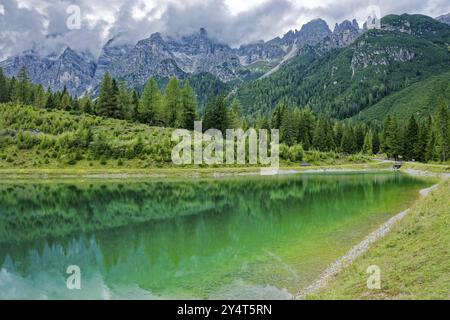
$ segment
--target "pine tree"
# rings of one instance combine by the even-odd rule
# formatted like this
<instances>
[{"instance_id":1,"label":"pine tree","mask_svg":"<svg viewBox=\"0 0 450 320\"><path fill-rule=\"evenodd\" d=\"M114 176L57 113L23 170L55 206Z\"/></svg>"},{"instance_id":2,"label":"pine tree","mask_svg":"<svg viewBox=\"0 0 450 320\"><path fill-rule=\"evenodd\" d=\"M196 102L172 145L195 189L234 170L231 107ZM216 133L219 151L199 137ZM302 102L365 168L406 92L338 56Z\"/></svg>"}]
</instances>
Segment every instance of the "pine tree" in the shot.
<instances>
[{"instance_id":1,"label":"pine tree","mask_svg":"<svg viewBox=\"0 0 450 320\"><path fill-rule=\"evenodd\" d=\"M117 102L119 118L122 119L131 120L133 117L135 112L131 93L129 91L124 81L121 81L118 87Z\"/></svg>"},{"instance_id":2,"label":"pine tree","mask_svg":"<svg viewBox=\"0 0 450 320\"><path fill-rule=\"evenodd\" d=\"M356 147L355 152L357 153L361 151L362 151L364 143L365 136L364 129L362 125L357 125L354 130L355 140L355 145Z\"/></svg>"},{"instance_id":3,"label":"pine tree","mask_svg":"<svg viewBox=\"0 0 450 320\"><path fill-rule=\"evenodd\" d=\"M80 103L78 97L74 97L73 99L72 97L71 110L75 112L79 112L80 110Z\"/></svg>"},{"instance_id":4,"label":"pine tree","mask_svg":"<svg viewBox=\"0 0 450 320\"><path fill-rule=\"evenodd\" d=\"M294 127L293 118L293 114L292 110L288 109L286 109L284 113L283 113L280 130L280 138L282 142L289 146L292 146L296 144L296 132Z\"/></svg>"},{"instance_id":5,"label":"pine tree","mask_svg":"<svg viewBox=\"0 0 450 320\"><path fill-rule=\"evenodd\" d=\"M16 89L17 81L15 77L12 77L10 81L9 80L8 89L8 94L7 101L13 101L14 99Z\"/></svg>"},{"instance_id":6,"label":"pine tree","mask_svg":"<svg viewBox=\"0 0 450 320\"><path fill-rule=\"evenodd\" d=\"M13 101L20 103L26 104L30 104L31 103L31 99L30 84L27 72L25 68L26 67L22 67L18 74L17 81L15 88Z\"/></svg>"},{"instance_id":7,"label":"pine tree","mask_svg":"<svg viewBox=\"0 0 450 320\"><path fill-rule=\"evenodd\" d=\"M51 110L56 108L56 104L54 100L54 96L49 87L46 94L47 98L45 108Z\"/></svg>"},{"instance_id":8,"label":"pine tree","mask_svg":"<svg viewBox=\"0 0 450 320\"><path fill-rule=\"evenodd\" d=\"M45 108L46 106L47 100L47 96L42 85L38 85L36 88L34 96L34 100L33 105L37 107L38 108Z\"/></svg>"},{"instance_id":9,"label":"pine tree","mask_svg":"<svg viewBox=\"0 0 450 320\"><path fill-rule=\"evenodd\" d=\"M362 148L362 152L367 155L373 155L373 135L371 130L368 130L364 138L364 143Z\"/></svg>"},{"instance_id":10,"label":"pine tree","mask_svg":"<svg viewBox=\"0 0 450 320\"><path fill-rule=\"evenodd\" d=\"M287 110L287 106L283 103L279 102L281 103L278 103L274 110L272 114L272 118L271 123L272 128L276 129L280 129L282 125L283 118Z\"/></svg>"},{"instance_id":11,"label":"pine tree","mask_svg":"<svg viewBox=\"0 0 450 320\"><path fill-rule=\"evenodd\" d=\"M430 134L430 136L426 149L426 160L427 162L431 162L437 160L438 158L438 153L436 150L436 135L435 130L432 130Z\"/></svg>"},{"instance_id":12,"label":"pine tree","mask_svg":"<svg viewBox=\"0 0 450 320\"><path fill-rule=\"evenodd\" d=\"M220 130L225 135L226 129L230 128L229 124L228 113L226 102L225 95L222 94L216 97L209 97L207 105L203 122L203 129L206 130L211 129L215 129Z\"/></svg>"},{"instance_id":13,"label":"pine tree","mask_svg":"<svg viewBox=\"0 0 450 320\"><path fill-rule=\"evenodd\" d=\"M112 79L110 75L106 73L100 87L100 91L97 103L97 113L102 116L115 118L121 115L118 109L117 100L117 96L118 90L117 85L114 79Z\"/></svg>"},{"instance_id":14,"label":"pine tree","mask_svg":"<svg viewBox=\"0 0 450 320\"><path fill-rule=\"evenodd\" d=\"M313 140L313 147L320 151L331 151L335 149L335 145L334 141L333 130L330 120L329 120L324 117L320 117L317 123L314 131Z\"/></svg>"},{"instance_id":15,"label":"pine tree","mask_svg":"<svg viewBox=\"0 0 450 320\"><path fill-rule=\"evenodd\" d=\"M196 96L193 90L188 81L186 81L182 90L181 89L182 105L181 127L190 130L194 130L194 122L198 119L197 108L197 101Z\"/></svg>"},{"instance_id":16,"label":"pine tree","mask_svg":"<svg viewBox=\"0 0 450 320\"><path fill-rule=\"evenodd\" d=\"M383 150L389 157L393 157L397 160L401 154L402 144L402 137L401 130L399 126L397 121L396 116L392 117L388 116L385 122L382 138L382 146Z\"/></svg>"},{"instance_id":17,"label":"pine tree","mask_svg":"<svg viewBox=\"0 0 450 320\"><path fill-rule=\"evenodd\" d=\"M450 131L449 112L447 107L444 101L441 101L437 109L435 125L436 126L437 150L439 154L439 157L441 161L445 162L449 159L450 138Z\"/></svg>"},{"instance_id":18,"label":"pine tree","mask_svg":"<svg viewBox=\"0 0 450 320\"><path fill-rule=\"evenodd\" d=\"M431 130L433 130L433 121L431 116L429 116L421 125L419 129L419 141L417 145L417 149L416 152L418 159L418 161L425 162L427 161L427 148L429 141L431 137Z\"/></svg>"},{"instance_id":19,"label":"pine tree","mask_svg":"<svg viewBox=\"0 0 450 320\"><path fill-rule=\"evenodd\" d=\"M334 130L335 145L336 145L338 151L342 151L341 146L344 131L344 127L342 123L341 122L337 122L334 126L333 130Z\"/></svg>"},{"instance_id":20,"label":"pine tree","mask_svg":"<svg viewBox=\"0 0 450 320\"><path fill-rule=\"evenodd\" d=\"M0 68L0 103L8 102L8 87L7 83L6 78L4 75L2 68Z\"/></svg>"},{"instance_id":21,"label":"pine tree","mask_svg":"<svg viewBox=\"0 0 450 320\"><path fill-rule=\"evenodd\" d=\"M90 95L88 94L87 94L81 98L80 103L80 108L82 112L89 114L93 113L93 109Z\"/></svg>"},{"instance_id":22,"label":"pine tree","mask_svg":"<svg viewBox=\"0 0 450 320\"><path fill-rule=\"evenodd\" d=\"M235 129L244 128L244 125L241 113L241 106L239 100L236 98L232 101L229 113L230 124L231 128Z\"/></svg>"},{"instance_id":23,"label":"pine tree","mask_svg":"<svg viewBox=\"0 0 450 320\"><path fill-rule=\"evenodd\" d=\"M156 80L152 77L146 84L138 104L137 113L138 118L140 122L152 125L160 126L164 125L165 115L162 114L162 96Z\"/></svg>"},{"instance_id":24,"label":"pine tree","mask_svg":"<svg viewBox=\"0 0 450 320\"><path fill-rule=\"evenodd\" d=\"M380 152L381 144L381 135L378 128L375 128L375 130L373 133L373 144L372 142L373 148L373 152L374 154L378 154Z\"/></svg>"},{"instance_id":25,"label":"pine tree","mask_svg":"<svg viewBox=\"0 0 450 320\"><path fill-rule=\"evenodd\" d=\"M417 152L418 148L419 138L419 127L413 114L409 121L404 133L403 148L403 155L406 160L417 160L418 158Z\"/></svg>"},{"instance_id":26,"label":"pine tree","mask_svg":"<svg viewBox=\"0 0 450 320\"><path fill-rule=\"evenodd\" d=\"M182 113L182 102L181 91L179 86L179 82L176 77L172 77L169 81L165 91L165 105L167 113L167 125L170 127L175 127L179 126L181 111Z\"/></svg>"},{"instance_id":27,"label":"pine tree","mask_svg":"<svg viewBox=\"0 0 450 320\"><path fill-rule=\"evenodd\" d=\"M353 128L351 125L347 124L344 128L341 144L341 149L344 153L351 154L355 153L357 148Z\"/></svg>"},{"instance_id":28,"label":"pine tree","mask_svg":"<svg viewBox=\"0 0 450 320\"><path fill-rule=\"evenodd\" d=\"M314 130L316 123L316 119L314 114L310 108L305 108L301 113L298 125L298 136L297 141L302 144L302 145L305 150L309 150L312 146L313 136Z\"/></svg>"},{"instance_id":29,"label":"pine tree","mask_svg":"<svg viewBox=\"0 0 450 320\"><path fill-rule=\"evenodd\" d=\"M132 117L133 120L137 120L138 122L138 113L137 113L139 102L139 98L138 94L136 90L132 90L132 92L131 96L134 113Z\"/></svg>"},{"instance_id":30,"label":"pine tree","mask_svg":"<svg viewBox=\"0 0 450 320\"><path fill-rule=\"evenodd\" d=\"M61 98L60 101L59 109L67 111L70 111L72 106L71 98L67 91L68 90L64 90Z\"/></svg>"}]
</instances>

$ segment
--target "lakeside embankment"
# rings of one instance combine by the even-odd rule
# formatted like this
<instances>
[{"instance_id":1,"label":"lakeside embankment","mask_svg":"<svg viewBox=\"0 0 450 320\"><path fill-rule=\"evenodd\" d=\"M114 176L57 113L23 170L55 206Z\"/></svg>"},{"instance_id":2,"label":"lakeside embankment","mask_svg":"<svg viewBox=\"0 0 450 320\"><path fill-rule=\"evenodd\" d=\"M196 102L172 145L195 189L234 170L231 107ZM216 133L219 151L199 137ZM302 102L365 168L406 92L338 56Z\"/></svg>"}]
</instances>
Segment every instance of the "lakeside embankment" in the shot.
<instances>
[{"instance_id":1,"label":"lakeside embankment","mask_svg":"<svg viewBox=\"0 0 450 320\"><path fill-rule=\"evenodd\" d=\"M183 178L214 177L248 175L259 175L261 171L259 167L224 167L218 166L216 167L178 167L156 168L141 169L127 168L79 168L70 167L58 168L38 168L34 169L30 168L23 169L17 168L0 169L0 177L4 179L8 178L12 179L19 178L91 178L119 179L134 178L165 178L178 177ZM304 167L291 165L284 165L279 168L279 174L311 173L335 173L358 172L385 171L391 170L392 164L390 163L373 161L359 164L352 163L333 165L317 165Z\"/></svg>"},{"instance_id":2,"label":"lakeside embankment","mask_svg":"<svg viewBox=\"0 0 450 320\"><path fill-rule=\"evenodd\" d=\"M409 210L401 213L384 224L361 243L353 248L349 253L331 265L320 278L307 289L299 293L298 298L318 299L450 299L450 227L450 179L444 179L436 186L421 191L422 198L415 203ZM368 289L367 282L370 275L366 272L370 266L376 266L380 268L381 274L381 289Z\"/></svg>"}]
</instances>

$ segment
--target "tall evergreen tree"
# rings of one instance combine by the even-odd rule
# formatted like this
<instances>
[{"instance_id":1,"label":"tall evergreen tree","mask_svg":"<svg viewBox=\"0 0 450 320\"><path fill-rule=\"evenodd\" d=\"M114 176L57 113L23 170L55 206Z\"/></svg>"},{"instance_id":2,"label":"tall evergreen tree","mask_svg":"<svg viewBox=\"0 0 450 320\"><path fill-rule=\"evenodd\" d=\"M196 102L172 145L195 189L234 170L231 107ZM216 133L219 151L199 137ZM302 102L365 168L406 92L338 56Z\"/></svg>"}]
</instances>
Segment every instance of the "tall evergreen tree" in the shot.
<instances>
[{"instance_id":1,"label":"tall evergreen tree","mask_svg":"<svg viewBox=\"0 0 450 320\"><path fill-rule=\"evenodd\" d=\"M444 101L440 101L436 115L435 127L436 125L437 151L439 152L439 156L440 160L444 162L449 159L450 137L450 131L449 112L447 107Z\"/></svg>"},{"instance_id":2,"label":"tall evergreen tree","mask_svg":"<svg viewBox=\"0 0 450 320\"><path fill-rule=\"evenodd\" d=\"M131 94L127 87L125 82L121 81L118 86L117 100L119 117L121 119L131 120L133 117L135 112Z\"/></svg>"},{"instance_id":3,"label":"tall evergreen tree","mask_svg":"<svg viewBox=\"0 0 450 320\"><path fill-rule=\"evenodd\" d=\"M292 146L297 143L296 138L296 133L293 121L293 112L291 109L287 108L283 114L282 117L281 121L280 134L280 138L282 142L289 146Z\"/></svg>"},{"instance_id":4,"label":"tall evergreen tree","mask_svg":"<svg viewBox=\"0 0 450 320\"><path fill-rule=\"evenodd\" d=\"M120 116L120 112L118 109L117 100L117 96L118 90L117 85L114 79L113 80L109 74L110 73L106 73L101 84L100 89L99 95L97 103L97 114L107 117L111 117L115 118Z\"/></svg>"},{"instance_id":5,"label":"tall evergreen tree","mask_svg":"<svg viewBox=\"0 0 450 320\"><path fill-rule=\"evenodd\" d=\"M2 68L0 68L0 103L3 103L8 101L9 100L8 93L8 87L7 83L6 78L4 75Z\"/></svg>"},{"instance_id":6,"label":"tall evergreen tree","mask_svg":"<svg viewBox=\"0 0 450 320\"><path fill-rule=\"evenodd\" d=\"M39 108L45 108L46 106L47 100L47 96L42 85L38 85L35 90L34 99L34 103L33 101L34 106L35 106Z\"/></svg>"},{"instance_id":7,"label":"tall evergreen tree","mask_svg":"<svg viewBox=\"0 0 450 320\"><path fill-rule=\"evenodd\" d=\"M226 129L230 128L228 116L228 110L225 95L221 94L217 96L208 98L208 101L203 122L203 129L205 130L212 129L216 129L220 130L225 135Z\"/></svg>"},{"instance_id":8,"label":"tall evergreen tree","mask_svg":"<svg viewBox=\"0 0 450 320\"><path fill-rule=\"evenodd\" d=\"M160 126L164 125L165 115L162 114L163 110L162 103L162 96L158 85L155 79L151 77L144 88L144 89L138 104L137 113L139 121L152 125Z\"/></svg>"},{"instance_id":9,"label":"tall evergreen tree","mask_svg":"<svg viewBox=\"0 0 450 320\"><path fill-rule=\"evenodd\" d=\"M229 119L231 128L235 129L244 128L244 125L242 115L241 106L239 101L236 97L232 102L230 107L229 114Z\"/></svg>"},{"instance_id":10,"label":"tall evergreen tree","mask_svg":"<svg viewBox=\"0 0 450 320\"><path fill-rule=\"evenodd\" d=\"M7 101L13 101L14 99L17 83L17 81L15 77L13 76L9 82L8 87L8 96Z\"/></svg>"},{"instance_id":11,"label":"tall evergreen tree","mask_svg":"<svg viewBox=\"0 0 450 320\"><path fill-rule=\"evenodd\" d=\"M55 109L57 106L54 100L54 96L49 87L46 94L47 98L45 108L51 110L51 109Z\"/></svg>"},{"instance_id":12,"label":"tall evergreen tree","mask_svg":"<svg viewBox=\"0 0 450 320\"><path fill-rule=\"evenodd\" d=\"M389 157L393 157L397 160L401 154L402 146L402 137L401 130L398 124L396 116L392 117L389 115L386 120L385 123L382 138L382 146L383 150Z\"/></svg>"},{"instance_id":13,"label":"tall evergreen tree","mask_svg":"<svg viewBox=\"0 0 450 320\"><path fill-rule=\"evenodd\" d=\"M271 124L272 128L276 129L280 129L282 125L282 123L284 116L287 111L287 106L283 103L279 102L281 103L278 103L274 110L272 114L272 122Z\"/></svg>"},{"instance_id":14,"label":"tall evergreen tree","mask_svg":"<svg viewBox=\"0 0 450 320\"><path fill-rule=\"evenodd\" d=\"M301 111L300 117L298 125L298 134L297 141L303 145L303 149L307 150L311 149L312 145L314 129L316 124L316 118L314 114L311 109L308 107Z\"/></svg>"},{"instance_id":15,"label":"tall evergreen tree","mask_svg":"<svg viewBox=\"0 0 450 320\"><path fill-rule=\"evenodd\" d=\"M182 99L180 87L179 82L176 77L172 77L169 81L165 91L165 105L167 113L167 125L170 127L175 127L179 126L180 118L182 111Z\"/></svg>"},{"instance_id":16,"label":"tall evergreen tree","mask_svg":"<svg viewBox=\"0 0 450 320\"><path fill-rule=\"evenodd\" d=\"M333 130L330 120L322 116L318 121L315 128L313 138L313 147L320 151L331 151L335 149L335 145L334 141Z\"/></svg>"},{"instance_id":17,"label":"tall evergreen tree","mask_svg":"<svg viewBox=\"0 0 450 320\"><path fill-rule=\"evenodd\" d=\"M418 150L419 136L419 127L413 114L409 121L404 133L403 148L403 157L407 160L417 160L418 156L417 152Z\"/></svg>"},{"instance_id":18,"label":"tall evergreen tree","mask_svg":"<svg viewBox=\"0 0 450 320\"><path fill-rule=\"evenodd\" d=\"M419 128L419 140L417 144L417 148L416 152L417 160L422 162L426 162L426 152L427 146L431 136L431 132L433 125L431 116L430 116L424 121L423 121Z\"/></svg>"},{"instance_id":19,"label":"tall evergreen tree","mask_svg":"<svg viewBox=\"0 0 450 320\"><path fill-rule=\"evenodd\" d=\"M19 103L28 104L32 103L31 102L31 95L30 84L27 72L25 68L26 67L22 67L18 74L17 79L17 83L15 87L14 96L13 100Z\"/></svg>"},{"instance_id":20,"label":"tall evergreen tree","mask_svg":"<svg viewBox=\"0 0 450 320\"><path fill-rule=\"evenodd\" d=\"M59 109L65 110L66 111L70 111L72 107L72 103L71 98L66 89L65 91L63 91L60 101Z\"/></svg>"},{"instance_id":21,"label":"tall evergreen tree","mask_svg":"<svg viewBox=\"0 0 450 320\"><path fill-rule=\"evenodd\" d=\"M354 132L353 127L349 124L347 124L344 128L341 145L341 149L344 153L351 154L356 152L357 148Z\"/></svg>"},{"instance_id":22,"label":"tall evergreen tree","mask_svg":"<svg viewBox=\"0 0 450 320\"><path fill-rule=\"evenodd\" d=\"M371 130L368 130L364 138L364 143L362 148L362 152L367 155L373 155L373 134Z\"/></svg>"},{"instance_id":23,"label":"tall evergreen tree","mask_svg":"<svg viewBox=\"0 0 450 320\"><path fill-rule=\"evenodd\" d=\"M182 105L181 127L190 130L194 130L194 122L198 119L197 108L197 101L196 96L193 90L188 81L186 81L182 90L181 89Z\"/></svg>"},{"instance_id":24,"label":"tall evergreen tree","mask_svg":"<svg viewBox=\"0 0 450 320\"><path fill-rule=\"evenodd\" d=\"M430 136L429 140L427 144L426 151L426 161L429 162L436 161L438 158L438 153L436 149L436 134L435 130L432 130L430 134Z\"/></svg>"}]
</instances>

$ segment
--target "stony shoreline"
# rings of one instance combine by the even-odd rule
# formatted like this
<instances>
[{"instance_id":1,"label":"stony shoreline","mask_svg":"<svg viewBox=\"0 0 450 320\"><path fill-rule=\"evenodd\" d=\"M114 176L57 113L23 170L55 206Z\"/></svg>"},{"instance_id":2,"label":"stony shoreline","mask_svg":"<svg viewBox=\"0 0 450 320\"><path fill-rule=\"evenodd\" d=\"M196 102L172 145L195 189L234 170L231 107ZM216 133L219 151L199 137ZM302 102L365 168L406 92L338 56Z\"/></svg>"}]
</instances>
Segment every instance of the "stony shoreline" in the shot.
<instances>
[{"instance_id":1,"label":"stony shoreline","mask_svg":"<svg viewBox=\"0 0 450 320\"><path fill-rule=\"evenodd\" d=\"M295 299L300 300L306 299L308 295L313 294L325 287L330 279L348 267L360 256L369 250L372 244L379 240L389 233L393 226L403 219L411 209L407 209L391 218L368 236L361 242L355 246L346 254L333 263L321 274L317 280L307 287L301 290L295 295ZM440 185L432 185L434 186L418 191L422 197L426 197L433 191L437 189Z\"/></svg>"}]
</instances>

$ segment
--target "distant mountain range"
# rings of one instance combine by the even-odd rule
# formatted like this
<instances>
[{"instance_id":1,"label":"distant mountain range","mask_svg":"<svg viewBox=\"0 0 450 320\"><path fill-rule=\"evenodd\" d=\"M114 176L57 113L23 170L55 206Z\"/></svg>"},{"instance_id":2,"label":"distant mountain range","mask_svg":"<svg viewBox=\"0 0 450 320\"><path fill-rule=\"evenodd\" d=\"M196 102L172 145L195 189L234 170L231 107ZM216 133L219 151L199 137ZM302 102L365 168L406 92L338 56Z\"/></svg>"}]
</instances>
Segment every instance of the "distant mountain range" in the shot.
<instances>
[{"instance_id":1,"label":"distant mountain range","mask_svg":"<svg viewBox=\"0 0 450 320\"><path fill-rule=\"evenodd\" d=\"M274 69L294 56L298 51L306 46L313 46L324 42L331 48L348 46L365 30L360 29L356 21L345 21L335 26L332 32L325 21L318 19L305 24L300 30L290 31L282 37L278 37L267 42L263 41L234 48L216 41L209 36L206 30L202 28L197 33L177 39L156 33L134 45L121 44L120 35L108 41L103 48L98 59L86 54L77 53L68 46L61 53L43 57L36 51L28 51L0 62L0 66L8 76L15 76L22 67L26 67L32 81L57 90L62 90L65 85L72 94L80 95L87 91L95 91L106 72L119 79L124 80L132 87L142 87L151 75L162 78L174 76L182 79L199 73L210 73L222 81L242 80L255 79Z\"/></svg>"},{"instance_id":2,"label":"distant mountain range","mask_svg":"<svg viewBox=\"0 0 450 320\"><path fill-rule=\"evenodd\" d=\"M424 15L387 15L381 20L380 29L372 30L365 25L361 28L356 21L345 21L336 25L332 32L324 20L318 19L305 24L300 30L290 31L283 36L264 42L242 45L239 49L213 40L203 28L191 35L180 38L175 38L155 33L133 45L123 44L120 34L106 43L97 59L88 54L81 54L66 46L62 53L43 57L38 52L29 51L0 62L0 66L8 76L15 76L22 67L26 68L32 81L61 91L65 85L72 94L81 95L88 91L95 94L106 71L117 79L126 81L130 87L141 88L151 76L156 77L160 82L172 76L190 80L203 106L208 95L224 91L239 98L247 115L253 116L270 113L277 103L283 102L300 107L309 106L318 113L326 113L334 117L344 119L353 117L365 121L382 121L387 114L395 112L405 119L413 113L421 117L430 114L440 98L450 103L450 88L448 84L450 72L450 14L433 19Z\"/></svg>"},{"instance_id":3,"label":"distant mountain range","mask_svg":"<svg viewBox=\"0 0 450 320\"><path fill-rule=\"evenodd\" d=\"M362 111L364 115L359 118L368 121L382 121L387 114L394 112L405 120L413 114L422 118L432 113L440 99L450 105L449 73L450 69L450 26L426 16L405 14L385 16L381 21L381 29L369 30L345 47L330 50L326 41L316 46L303 48L293 59L277 72L266 78L244 84L235 92L248 114L269 113L280 102L299 107L309 106L318 113L325 113L333 117L343 119L357 116ZM414 93L414 99L400 96ZM397 93L395 99L385 100ZM440 74L444 76L428 80ZM433 85L438 86L440 90L433 89Z\"/></svg>"}]
</instances>

